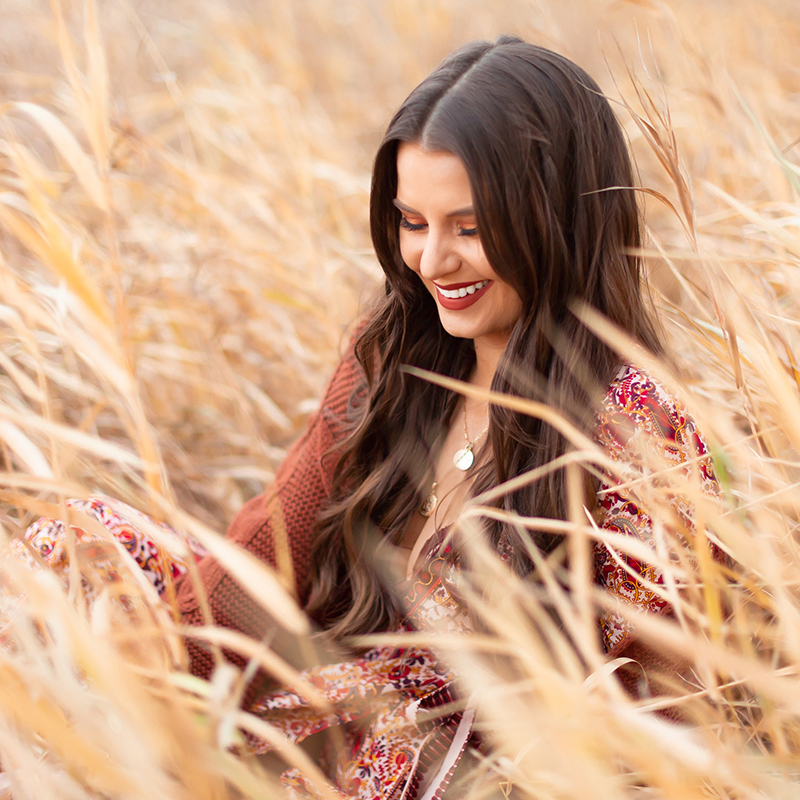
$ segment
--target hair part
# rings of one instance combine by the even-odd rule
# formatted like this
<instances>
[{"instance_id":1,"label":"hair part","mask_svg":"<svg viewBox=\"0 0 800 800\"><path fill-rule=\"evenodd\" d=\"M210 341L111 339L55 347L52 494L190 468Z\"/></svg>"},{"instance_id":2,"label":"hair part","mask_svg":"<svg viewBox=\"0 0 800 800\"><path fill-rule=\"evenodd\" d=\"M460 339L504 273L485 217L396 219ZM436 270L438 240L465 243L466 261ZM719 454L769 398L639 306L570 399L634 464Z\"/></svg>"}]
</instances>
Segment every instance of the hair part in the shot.
<instances>
[{"instance_id":1,"label":"hair part","mask_svg":"<svg viewBox=\"0 0 800 800\"><path fill-rule=\"evenodd\" d=\"M473 341L450 336L440 324L436 303L417 275L403 263L399 245L399 213L393 203L397 189L397 153L400 143L416 143L429 150L443 150L460 157L469 176L478 230L488 260L498 277L518 291L523 306L493 380L492 390L550 403L588 433L593 427L597 405L621 363L617 355L579 322L569 309L576 300L589 304L655 354L663 350L642 284L640 220L629 153L618 121L599 87L581 68L552 51L504 35L494 42L472 42L451 55L409 95L390 123L373 165L369 223L376 254L385 275L384 292L354 346L368 386L368 400L342 447L332 500L321 518L313 563L308 612L335 637L382 630L401 615L370 554L378 541L399 542L432 479L438 451L459 396L402 372L400 366L408 364L467 381L476 362ZM475 471L473 495L553 460L565 452L567 443L555 429L532 417L493 404L487 440L493 457ZM567 511L564 471L553 471L540 480L503 497L501 507L523 515L564 519ZM516 529L494 521L486 525L493 540L519 541ZM533 533L535 545L548 552L561 537ZM522 572L528 565L522 546L515 548L514 566Z\"/></svg>"}]
</instances>

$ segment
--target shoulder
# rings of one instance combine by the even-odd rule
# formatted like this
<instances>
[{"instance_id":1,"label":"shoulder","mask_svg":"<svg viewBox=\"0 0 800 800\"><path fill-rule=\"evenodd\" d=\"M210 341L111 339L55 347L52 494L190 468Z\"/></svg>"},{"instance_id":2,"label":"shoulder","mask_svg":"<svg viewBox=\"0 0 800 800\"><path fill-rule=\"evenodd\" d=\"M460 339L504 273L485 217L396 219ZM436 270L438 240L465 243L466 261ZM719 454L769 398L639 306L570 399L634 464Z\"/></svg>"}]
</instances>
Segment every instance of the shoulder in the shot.
<instances>
[{"instance_id":1,"label":"shoulder","mask_svg":"<svg viewBox=\"0 0 800 800\"><path fill-rule=\"evenodd\" d=\"M624 364L620 368L605 393L598 416L598 421L603 433L615 440L623 440L638 430L670 439L675 437L687 425L688 415L684 407L664 386L647 373L631 365Z\"/></svg>"},{"instance_id":2,"label":"shoulder","mask_svg":"<svg viewBox=\"0 0 800 800\"><path fill-rule=\"evenodd\" d=\"M357 323L343 355L330 379L320 403L318 418L335 430L345 426L351 421L355 411L367 396L367 382L365 373L356 354L356 345L369 319L361 319Z\"/></svg>"},{"instance_id":3,"label":"shoulder","mask_svg":"<svg viewBox=\"0 0 800 800\"><path fill-rule=\"evenodd\" d=\"M682 402L649 373L625 363L620 368L606 391L597 415L595 437L614 460L639 461L643 453L656 454L664 466L691 462L697 464L704 478L715 482L709 445L697 424Z\"/></svg>"}]
</instances>

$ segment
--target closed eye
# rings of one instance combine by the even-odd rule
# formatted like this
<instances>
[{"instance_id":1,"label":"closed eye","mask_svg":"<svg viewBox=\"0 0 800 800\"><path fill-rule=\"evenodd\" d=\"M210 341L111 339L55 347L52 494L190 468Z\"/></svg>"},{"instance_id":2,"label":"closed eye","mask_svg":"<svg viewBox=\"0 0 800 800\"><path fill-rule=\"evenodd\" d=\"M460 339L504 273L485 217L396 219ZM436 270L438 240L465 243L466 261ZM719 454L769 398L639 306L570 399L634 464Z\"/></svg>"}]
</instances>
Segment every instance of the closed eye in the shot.
<instances>
[{"instance_id":1,"label":"closed eye","mask_svg":"<svg viewBox=\"0 0 800 800\"><path fill-rule=\"evenodd\" d=\"M413 232L422 230L427 228L427 223L411 223L405 216L401 216L399 223L400 227ZM470 227L468 228L459 228L458 234L459 236L470 237L479 235L477 227Z\"/></svg>"},{"instance_id":2,"label":"closed eye","mask_svg":"<svg viewBox=\"0 0 800 800\"><path fill-rule=\"evenodd\" d=\"M427 223L418 223L420 224L411 223L405 216L401 216L399 224L404 229L411 231L418 231L422 230L427 227Z\"/></svg>"}]
</instances>

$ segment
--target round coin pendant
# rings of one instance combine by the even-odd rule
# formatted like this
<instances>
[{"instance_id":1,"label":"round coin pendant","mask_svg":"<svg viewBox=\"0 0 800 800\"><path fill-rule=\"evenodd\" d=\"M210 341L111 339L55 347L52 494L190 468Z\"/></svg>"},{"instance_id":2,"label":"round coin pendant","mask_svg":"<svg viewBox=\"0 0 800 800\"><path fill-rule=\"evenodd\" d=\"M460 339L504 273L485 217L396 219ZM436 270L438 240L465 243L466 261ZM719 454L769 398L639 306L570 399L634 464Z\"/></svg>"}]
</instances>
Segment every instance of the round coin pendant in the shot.
<instances>
[{"instance_id":1,"label":"round coin pendant","mask_svg":"<svg viewBox=\"0 0 800 800\"><path fill-rule=\"evenodd\" d=\"M453 460L455 467L461 471L466 471L473 465L475 458L471 448L463 448L455 453Z\"/></svg>"}]
</instances>

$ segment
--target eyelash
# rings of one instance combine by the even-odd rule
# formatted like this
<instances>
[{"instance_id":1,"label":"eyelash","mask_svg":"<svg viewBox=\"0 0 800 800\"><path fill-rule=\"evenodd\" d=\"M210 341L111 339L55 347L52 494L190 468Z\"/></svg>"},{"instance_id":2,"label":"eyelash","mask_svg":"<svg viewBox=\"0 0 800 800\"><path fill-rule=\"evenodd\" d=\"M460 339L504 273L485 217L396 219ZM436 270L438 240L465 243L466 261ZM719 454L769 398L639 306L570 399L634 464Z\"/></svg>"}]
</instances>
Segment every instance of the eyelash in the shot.
<instances>
[{"instance_id":1,"label":"eyelash","mask_svg":"<svg viewBox=\"0 0 800 800\"><path fill-rule=\"evenodd\" d=\"M419 231L425 228L427 226L424 223L416 224L409 222L406 217L402 216L399 222L400 226L410 231Z\"/></svg>"},{"instance_id":2,"label":"eyelash","mask_svg":"<svg viewBox=\"0 0 800 800\"><path fill-rule=\"evenodd\" d=\"M424 223L418 223L420 224L411 223L409 220L402 215L399 223L400 227L412 232L421 231L428 226ZM461 236L475 236L479 233L476 226L471 228L461 228L458 235Z\"/></svg>"}]
</instances>

